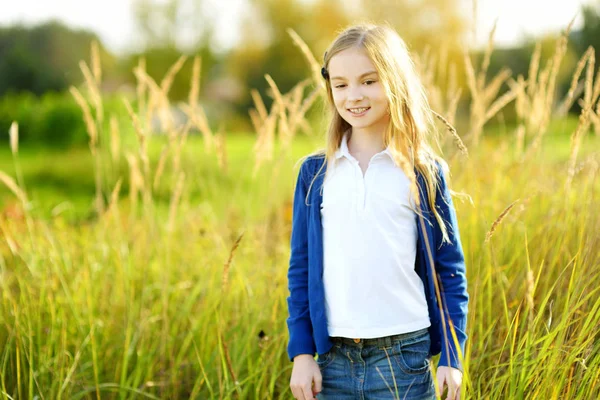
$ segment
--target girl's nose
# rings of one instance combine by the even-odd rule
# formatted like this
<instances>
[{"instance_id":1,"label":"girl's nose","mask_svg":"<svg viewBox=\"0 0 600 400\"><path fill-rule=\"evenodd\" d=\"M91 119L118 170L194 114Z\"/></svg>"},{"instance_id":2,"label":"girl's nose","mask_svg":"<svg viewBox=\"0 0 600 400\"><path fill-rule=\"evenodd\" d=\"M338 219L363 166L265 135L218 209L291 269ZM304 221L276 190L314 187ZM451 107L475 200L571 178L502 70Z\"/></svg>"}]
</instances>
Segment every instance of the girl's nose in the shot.
<instances>
[{"instance_id":1,"label":"girl's nose","mask_svg":"<svg viewBox=\"0 0 600 400\"><path fill-rule=\"evenodd\" d=\"M350 88L348 98L348 100L353 101L358 101L363 99L365 97L364 96L361 92L360 88Z\"/></svg>"}]
</instances>

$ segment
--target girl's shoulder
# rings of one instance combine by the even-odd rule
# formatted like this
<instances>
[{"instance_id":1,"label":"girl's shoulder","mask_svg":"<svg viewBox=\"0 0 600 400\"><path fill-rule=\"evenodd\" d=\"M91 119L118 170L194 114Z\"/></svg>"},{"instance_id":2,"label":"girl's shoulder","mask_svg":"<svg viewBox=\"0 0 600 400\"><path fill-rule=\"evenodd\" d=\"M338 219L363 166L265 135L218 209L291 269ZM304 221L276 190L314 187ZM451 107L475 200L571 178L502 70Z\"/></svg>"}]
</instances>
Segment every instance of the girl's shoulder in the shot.
<instances>
[{"instance_id":1,"label":"girl's shoulder","mask_svg":"<svg viewBox=\"0 0 600 400\"><path fill-rule=\"evenodd\" d=\"M305 181L310 182L319 172L324 173L326 165L326 154L318 152L320 153L313 153L306 156L299 160L299 162L302 162L300 169L300 173Z\"/></svg>"}]
</instances>

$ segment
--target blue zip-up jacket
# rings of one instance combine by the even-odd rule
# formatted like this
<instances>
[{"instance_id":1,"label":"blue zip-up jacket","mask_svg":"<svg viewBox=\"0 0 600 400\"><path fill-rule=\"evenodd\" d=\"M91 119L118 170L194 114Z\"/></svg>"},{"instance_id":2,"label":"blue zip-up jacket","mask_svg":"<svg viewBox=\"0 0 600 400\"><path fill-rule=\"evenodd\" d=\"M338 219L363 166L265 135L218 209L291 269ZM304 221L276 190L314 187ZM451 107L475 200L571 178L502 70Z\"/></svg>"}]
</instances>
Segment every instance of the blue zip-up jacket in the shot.
<instances>
[{"instance_id":1,"label":"blue zip-up jacket","mask_svg":"<svg viewBox=\"0 0 600 400\"><path fill-rule=\"evenodd\" d=\"M442 241L442 232L430 209L424 178L415 168L420 195L421 212L424 218L421 225L421 217L416 216L418 236L415 270L423 282L431 325L429 329L431 341L430 354L435 355L441 353L439 365L463 369L458 354L464 355L468 301L464 258L455 211L442 169L437 163L440 182L436 197L436 207L446 224L451 244ZM289 315L287 322L289 333L288 355L291 361L299 354L326 354L333 346L328 334L323 279L323 246L321 217L322 187L326 166L324 166L311 187L308 202L306 196L313 179L325 161L325 155L313 155L305 160L300 169L295 189L293 209L291 241L291 252L288 275L288 284L290 295L287 299ZM443 306L439 305L436 295L434 277L437 273ZM459 349L453 337L451 325L458 341ZM441 309L444 309L445 324L442 323ZM427 246L435 264L430 263Z\"/></svg>"}]
</instances>

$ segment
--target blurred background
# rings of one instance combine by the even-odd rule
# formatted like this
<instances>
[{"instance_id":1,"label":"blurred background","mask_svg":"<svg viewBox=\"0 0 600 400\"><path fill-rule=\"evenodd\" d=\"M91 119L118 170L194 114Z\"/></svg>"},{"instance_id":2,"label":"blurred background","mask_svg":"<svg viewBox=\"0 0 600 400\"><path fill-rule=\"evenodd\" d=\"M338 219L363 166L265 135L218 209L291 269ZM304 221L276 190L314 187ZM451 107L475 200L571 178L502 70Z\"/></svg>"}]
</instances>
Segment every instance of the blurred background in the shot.
<instances>
[{"instance_id":1,"label":"blurred background","mask_svg":"<svg viewBox=\"0 0 600 400\"><path fill-rule=\"evenodd\" d=\"M337 30L358 19L389 20L417 54L428 48L446 49L449 60L461 60L464 52L480 53L487 45L489 33L497 19L495 50L489 70L491 76L506 65L515 75L526 74L535 41L547 42L546 54L553 50L555 39L574 17L575 21L569 38L571 45L561 67L565 72L558 82L558 91L567 91L572 68L590 44L597 48L600 43L599 2L579 0L553 2L550 7L544 0L479 1L457 0L161 0L50 1L25 0L3 3L0 14L0 132L5 139L12 119L20 121L22 145L61 146L85 144L87 136L75 103L68 92L69 86L82 84L83 78L77 62L90 57L90 43L96 39L100 45L103 74L101 90L105 97L118 97L135 91L136 80L132 71L140 57L145 57L148 74L155 79L161 78L182 54L202 56L201 89L200 99L212 125L224 120L227 131L251 130L248 111L252 104L250 89L254 88L264 95L268 87L264 74L269 73L284 93L310 74L306 60L285 30L292 27L308 45L320 62L325 49ZM168 95L174 104L187 96L192 69L188 62L177 75Z\"/></svg>"}]
</instances>

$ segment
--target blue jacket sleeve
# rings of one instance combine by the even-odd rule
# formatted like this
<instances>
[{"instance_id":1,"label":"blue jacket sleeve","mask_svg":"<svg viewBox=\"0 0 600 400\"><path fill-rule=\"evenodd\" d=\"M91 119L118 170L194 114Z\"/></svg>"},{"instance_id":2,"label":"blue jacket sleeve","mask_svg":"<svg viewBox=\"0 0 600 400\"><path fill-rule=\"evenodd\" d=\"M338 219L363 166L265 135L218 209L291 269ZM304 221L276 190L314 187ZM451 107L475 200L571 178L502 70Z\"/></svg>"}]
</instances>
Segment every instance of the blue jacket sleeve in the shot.
<instances>
[{"instance_id":1,"label":"blue jacket sleeve","mask_svg":"<svg viewBox=\"0 0 600 400\"><path fill-rule=\"evenodd\" d=\"M306 177L306 161L300 168L295 189L293 204L291 242L291 251L288 274L288 286L290 294L287 300L289 315L287 322L289 334L288 355L291 362L298 354L310 354L314 356L316 349L312 333L312 325L310 317L308 298L308 208L305 202L309 182Z\"/></svg>"},{"instance_id":2,"label":"blue jacket sleeve","mask_svg":"<svg viewBox=\"0 0 600 400\"><path fill-rule=\"evenodd\" d=\"M466 271L463 251L461 243L457 218L453 203L442 168L439 166L439 184L436 196L436 208L446 225L450 243L444 242L442 245L442 233L439 225L435 223L435 267L439 279L445 319L445 325L440 327L440 336L442 340L442 347L439 365L450 366L463 370L458 354L464 355L464 348L467 337L466 330L469 297L467 290ZM458 349L452 335L449 320L454 329L460 348ZM444 338L448 339L447 346Z\"/></svg>"}]
</instances>

